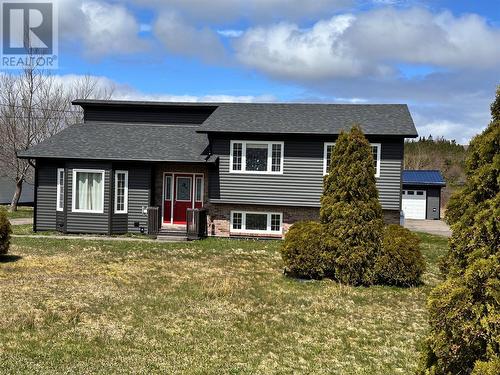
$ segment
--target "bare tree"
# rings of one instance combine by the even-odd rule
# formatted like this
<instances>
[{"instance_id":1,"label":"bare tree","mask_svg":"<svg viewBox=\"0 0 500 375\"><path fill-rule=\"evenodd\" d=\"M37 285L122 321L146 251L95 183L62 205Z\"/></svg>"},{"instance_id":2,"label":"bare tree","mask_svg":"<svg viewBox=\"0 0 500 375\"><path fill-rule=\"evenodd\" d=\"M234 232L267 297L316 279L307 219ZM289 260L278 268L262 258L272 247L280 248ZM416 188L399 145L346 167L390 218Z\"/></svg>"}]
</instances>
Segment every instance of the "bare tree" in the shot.
<instances>
[{"instance_id":1,"label":"bare tree","mask_svg":"<svg viewBox=\"0 0 500 375\"><path fill-rule=\"evenodd\" d=\"M0 170L15 182L16 188L10 206L11 211L17 210L18 202L22 192L23 182L31 180L33 172L33 165L31 161L17 158L17 153L27 149L57 133L67 126L82 121L82 110L72 107L71 100L78 98L92 98L107 99L112 96L113 89L99 88L98 83L94 78L87 76L73 82L69 87L60 82L53 76L35 66L28 66L19 74L0 74Z\"/></svg>"}]
</instances>

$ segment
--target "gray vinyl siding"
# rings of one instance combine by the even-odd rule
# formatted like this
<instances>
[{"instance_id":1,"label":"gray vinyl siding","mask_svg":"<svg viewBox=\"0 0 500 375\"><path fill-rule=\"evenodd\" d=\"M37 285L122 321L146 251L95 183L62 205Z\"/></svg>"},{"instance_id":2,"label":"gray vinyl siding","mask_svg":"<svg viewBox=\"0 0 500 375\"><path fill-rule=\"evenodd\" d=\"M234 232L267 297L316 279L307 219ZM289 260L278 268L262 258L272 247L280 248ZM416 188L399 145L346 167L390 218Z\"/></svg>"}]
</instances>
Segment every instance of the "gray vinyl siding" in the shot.
<instances>
[{"instance_id":1,"label":"gray vinyl siding","mask_svg":"<svg viewBox=\"0 0 500 375\"><path fill-rule=\"evenodd\" d=\"M230 139L213 139L212 144L212 152L219 157L219 170L212 171L209 178L210 189L209 196L212 201L217 202L277 205L291 205L316 207L320 205L320 198L322 193L324 141L316 140L307 141L295 140L284 140L284 157L283 174L259 174L229 173ZM386 210L400 210L401 175L403 152L403 139L390 142L373 141L381 144L381 159L380 176L377 181L382 208Z\"/></svg>"},{"instance_id":2,"label":"gray vinyl siding","mask_svg":"<svg viewBox=\"0 0 500 375\"><path fill-rule=\"evenodd\" d=\"M129 173L128 202L128 232L139 232L140 228L134 226L134 222L139 222L140 226L144 227L147 233L147 217L142 212L142 206L146 207L150 205L151 197L151 168L147 166L128 168Z\"/></svg>"},{"instance_id":3,"label":"gray vinyl siding","mask_svg":"<svg viewBox=\"0 0 500 375\"><path fill-rule=\"evenodd\" d=\"M110 231L109 225L110 217L110 184L111 164L98 162L80 162L66 162L67 169L68 193L65 207L67 220L66 224L68 233L89 233L108 234ZM72 212L73 186L73 169L99 169L105 171L104 186L104 200L103 204L104 208L103 213L94 213Z\"/></svg>"},{"instance_id":4,"label":"gray vinyl siding","mask_svg":"<svg viewBox=\"0 0 500 375\"><path fill-rule=\"evenodd\" d=\"M120 234L127 233L128 227L128 215L126 214L113 214L112 219L112 233L115 234Z\"/></svg>"},{"instance_id":5,"label":"gray vinyl siding","mask_svg":"<svg viewBox=\"0 0 500 375\"><path fill-rule=\"evenodd\" d=\"M57 178L56 173L57 169L57 165L41 161L36 163L38 172L37 181L37 191L36 198L37 196L36 209L36 230L56 230L56 212Z\"/></svg>"}]
</instances>

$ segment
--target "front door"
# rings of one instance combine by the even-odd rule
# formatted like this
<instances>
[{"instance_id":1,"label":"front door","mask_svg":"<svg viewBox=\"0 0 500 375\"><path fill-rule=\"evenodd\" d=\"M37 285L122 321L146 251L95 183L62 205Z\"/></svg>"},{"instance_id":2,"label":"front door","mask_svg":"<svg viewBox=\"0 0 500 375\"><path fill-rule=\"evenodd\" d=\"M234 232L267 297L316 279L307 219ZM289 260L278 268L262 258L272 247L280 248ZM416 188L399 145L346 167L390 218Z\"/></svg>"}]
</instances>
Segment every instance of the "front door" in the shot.
<instances>
[{"instance_id":1,"label":"front door","mask_svg":"<svg viewBox=\"0 0 500 375\"><path fill-rule=\"evenodd\" d=\"M173 220L174 224L186 224L186 215L187 209L193 207L193 175L174 174L174 190L173 213Z\"/></svg>"},{"instance_id":2,"label":"front door","mask_svg":"<svg viewBox=\"0 0 500 375\"><path fill-rule=\"evenodd\" d=\"M169 172L164 174L163 193L163 222L166 224L185 224L187 216L187 209L192 208L202 208L204 195L204 178L203 174L194 174Z\"/></svg>"}]
</instances>

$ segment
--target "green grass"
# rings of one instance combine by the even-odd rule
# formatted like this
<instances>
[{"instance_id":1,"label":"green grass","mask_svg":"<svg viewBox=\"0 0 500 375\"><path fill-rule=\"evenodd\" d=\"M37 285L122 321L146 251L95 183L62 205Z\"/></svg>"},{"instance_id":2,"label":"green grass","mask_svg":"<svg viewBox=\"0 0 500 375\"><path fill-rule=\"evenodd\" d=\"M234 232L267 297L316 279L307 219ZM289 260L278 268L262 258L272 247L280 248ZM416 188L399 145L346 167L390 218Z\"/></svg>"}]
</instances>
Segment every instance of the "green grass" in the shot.
<instances>
[{"instance_id":1,"label":"green grass","mask_svg":"<svg viewBox=\"0 0 500 375\"><path fill-rule=\"evenodd\" d=\"M0 205L0 210L4 209L7 213L7 217L10 219L27 218L32 218L33 216L33 209L32 207L20 206L18 207L17 211L11 212L8 211L9 206L5 205Z\"/></svg>"},{"instance_id":2,"label":"green grass","mask_svg":"<svg viewBox=\"0 0 500 375\"><path fill-rule=\"evenodd\" d=\"M422 234L422 251L429 263L424 279L425 285L417 288L373 287L368 288L344 286L329 280L304 282L283 277L278 241L245 241L214 239L188 243L163 243L53 239L15 238L9 256L0 262L0 373L165 373L212 374L287 373L406 374L415 371L418 359L417 345L427 330L425 302L430 289L439 281L436 261L446 250L446 239Z\"/></svg>"}]
</instances>

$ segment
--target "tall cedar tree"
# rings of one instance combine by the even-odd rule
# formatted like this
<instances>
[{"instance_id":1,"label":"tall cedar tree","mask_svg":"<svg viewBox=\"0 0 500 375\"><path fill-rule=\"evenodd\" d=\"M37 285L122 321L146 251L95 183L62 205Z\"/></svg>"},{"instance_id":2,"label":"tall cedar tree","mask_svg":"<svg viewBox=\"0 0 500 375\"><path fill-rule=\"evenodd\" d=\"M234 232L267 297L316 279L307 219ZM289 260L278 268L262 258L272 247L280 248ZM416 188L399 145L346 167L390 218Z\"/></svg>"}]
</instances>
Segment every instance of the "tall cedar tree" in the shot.
<instances>
[{"instance_id":1,"label":"tall cedar tree","mask_svg":"<svg viewBox=\"0 0 500 375\"><path fill-rule=\"evenodd\" d=\"M464 188L453 196L448 206L445 218L452 228L449 251L443 262L442 271L446 277L445 281L431 292L428 303L431 331L428 340L421 373L432 374L494 374L500 367L500 227L500 111L500 90L498 90L495 102L491 106L493 120L485 131L472 140L467 152L466 165L466 182Z\"/></svg>"},{"instance_id":2,"label":"tall cedar tree","mask_svg":"<svg viewBox=\"0 0 500 375\"><path fill-rule=\"evenodd\" d=\"M369 285L375 283L374 264L381 248L381 237L383 230L382 210L378 198L378 192L376 186L374 161L370 145L359 127L355 125L349 133L341 132L332 153L328 174L324 179L324 190L321 200L320 218L325 230L325 246L331 260L328 270L332 277L343 283L358 285Z\"/></svg>"}]
</instances>

